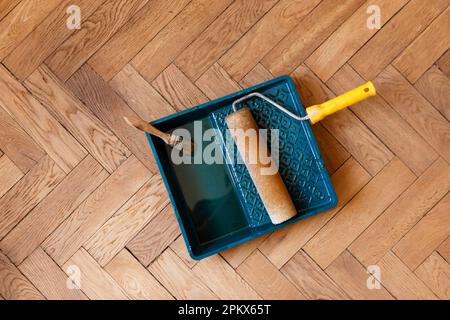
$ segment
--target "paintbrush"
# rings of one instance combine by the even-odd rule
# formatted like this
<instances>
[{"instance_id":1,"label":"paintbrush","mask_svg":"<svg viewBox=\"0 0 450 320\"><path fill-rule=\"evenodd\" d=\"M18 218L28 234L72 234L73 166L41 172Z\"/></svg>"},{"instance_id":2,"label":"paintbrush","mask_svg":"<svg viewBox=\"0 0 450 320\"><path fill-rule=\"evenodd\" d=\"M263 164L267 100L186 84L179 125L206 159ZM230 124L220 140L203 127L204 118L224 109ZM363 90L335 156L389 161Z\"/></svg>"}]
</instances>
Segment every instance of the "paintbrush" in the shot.
<instances>
[{"instance_id":1,"label":"paintbrush","mask_svg":"<svg viewBox=\"0 0 450 320\"><path fill-rule=\"evenodd\" d=\"M123 118L128 124L140 130L160 138L168 145L179 150L182 150L184 154L188 155L192 155L194 151L195 146L194 142L190 140L186 140L182 137L174 134L168 133L163 132L152 125L151 125L141 118L137 116L128 116Z\"/></svg>"}]
</instances>

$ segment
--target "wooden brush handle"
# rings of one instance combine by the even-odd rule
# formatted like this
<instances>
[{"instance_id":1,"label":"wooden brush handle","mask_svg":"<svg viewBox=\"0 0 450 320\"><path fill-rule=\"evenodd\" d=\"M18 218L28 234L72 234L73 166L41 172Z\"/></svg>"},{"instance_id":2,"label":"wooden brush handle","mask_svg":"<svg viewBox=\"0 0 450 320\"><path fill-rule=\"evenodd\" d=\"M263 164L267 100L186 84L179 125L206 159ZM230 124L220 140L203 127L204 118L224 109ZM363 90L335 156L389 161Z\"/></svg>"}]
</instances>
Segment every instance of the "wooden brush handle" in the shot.
<instances>
[{"instance_id":1,"label":"wooden brush handle","mask_svg":"<svg viewBox=\"0 0 450 320\"><path fill-rule=\"evenodd\" d=\"M171 138L171 134L165 133L161 131L153 126L149 124L141 118L136 116L127 116L129 117L124 117L125 121L132 126L136 127L136 128L149 133L162 139L165 143L170 145L172 141Z\"/></svg>"}]
</instances>

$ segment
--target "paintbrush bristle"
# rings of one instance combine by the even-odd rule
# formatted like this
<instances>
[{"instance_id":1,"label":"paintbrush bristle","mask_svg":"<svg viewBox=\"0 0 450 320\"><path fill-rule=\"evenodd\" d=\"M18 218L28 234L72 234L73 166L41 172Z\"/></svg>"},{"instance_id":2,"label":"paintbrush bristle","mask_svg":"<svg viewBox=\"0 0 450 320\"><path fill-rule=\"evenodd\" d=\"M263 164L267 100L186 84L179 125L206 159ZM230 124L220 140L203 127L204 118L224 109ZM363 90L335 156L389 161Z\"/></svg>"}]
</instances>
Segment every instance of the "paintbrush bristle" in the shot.
<instances>
[{"instance_id":1,"label":"paintbrush bristle","mask_svg":"<svg viewBox=\"0 0 450 320\"><path fill-rule=\"evenodd\" d=\"M195 151L195 143L191 140L185 140L180 136L173 135L172 134L170 143L169 143L172 147L177 149L183 151L184 154L188 155L192 155Z\"/></svg>"}]
</instances>

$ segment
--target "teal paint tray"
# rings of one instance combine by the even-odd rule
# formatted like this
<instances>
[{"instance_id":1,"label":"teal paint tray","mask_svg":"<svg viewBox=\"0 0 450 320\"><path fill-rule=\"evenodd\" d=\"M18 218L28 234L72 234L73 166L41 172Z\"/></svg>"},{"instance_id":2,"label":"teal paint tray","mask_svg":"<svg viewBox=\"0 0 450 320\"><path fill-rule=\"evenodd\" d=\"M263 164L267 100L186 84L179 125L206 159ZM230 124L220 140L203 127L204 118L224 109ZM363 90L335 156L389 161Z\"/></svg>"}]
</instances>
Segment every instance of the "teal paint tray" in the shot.
<instances>
[{"instance_id":1,"label":"teal paint tray","mask_svg":"<svg viewBox=\"0 0 450 320\"><path fill-rule=\"evenodd\" d=\"M217 143L218 157L223 159L222 163L210 164L174 164L171 159L172 150L161 139L146 134L166 187L191 258L198 260L240 244L336 206L337 198L333 187L308 121L297 121L264 101L256 97L244 102L250 109L259 127L265 129L279 129L279 171L297 210L297 215L284 223L276 225L272 224L246 168L244 164L234 163L227 163L226 159L231 151L226 149L224 141L227 127L224 119L232 110L231 106L234 101L252 92L258 92L275 101L293 113L304 116L305 112L291 78L286 75L227 96L169 116L152 122L155 127L166 132L179 128L187 128L195 137L193 121L199 121L203 131L213 128L217 131L212 143ZM196 152L207 144L195 138ZM233 154L239 154L236 149Z\"/></svg>"}]
</instances>

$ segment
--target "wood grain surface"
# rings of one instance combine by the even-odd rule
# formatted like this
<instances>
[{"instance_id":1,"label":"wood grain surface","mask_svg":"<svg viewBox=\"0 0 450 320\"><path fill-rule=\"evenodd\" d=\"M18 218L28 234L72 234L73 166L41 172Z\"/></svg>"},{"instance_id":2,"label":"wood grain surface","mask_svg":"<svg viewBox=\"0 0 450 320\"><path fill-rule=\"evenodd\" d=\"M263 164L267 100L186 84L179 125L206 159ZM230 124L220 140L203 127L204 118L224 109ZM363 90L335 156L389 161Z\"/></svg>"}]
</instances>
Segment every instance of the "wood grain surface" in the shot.
<instances>
[{"instance_id":1,"label":"wood grain surface","mask_svg":"<svg viewBox=\"0 0 450 320\"><path fill-rule=\"evenodd\" d=\"M450 299L450 0L263 0L0 0L0 299L398 299ZM126 124L122 117L137 115L150 122L283 75L291 76L304 107L318 104L372 80L379 94L327 118L311 127L338 197L338 206L197 262L189 254L172 205L145 135ZM66 27L73 14L67 9L76 4L81 13L79 29ZM380 8L380 28L367 27L374 17L373 4ZM74 271L81 275L80 287L74 289ZM379 267L380 274L372 273L373 266Z\"/></svg>"}]
</instances>

